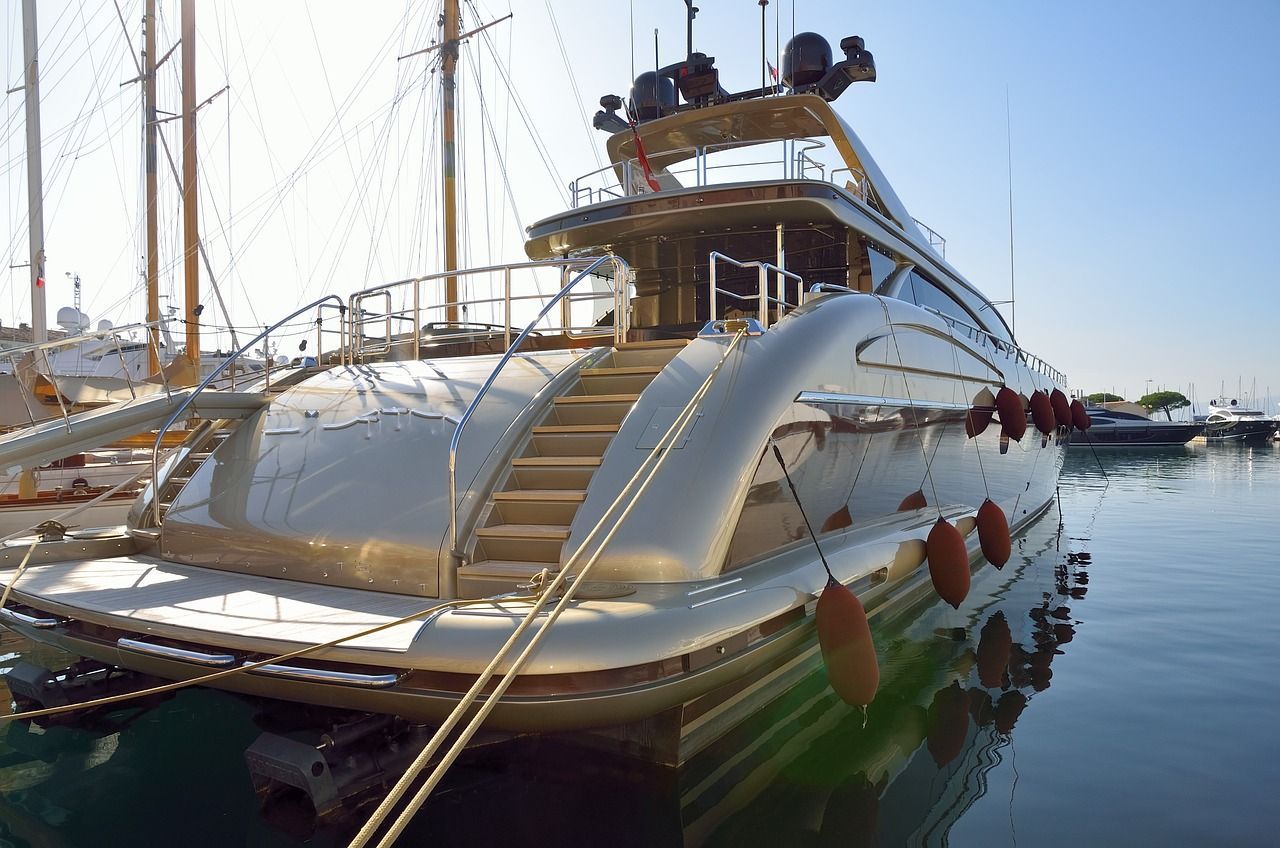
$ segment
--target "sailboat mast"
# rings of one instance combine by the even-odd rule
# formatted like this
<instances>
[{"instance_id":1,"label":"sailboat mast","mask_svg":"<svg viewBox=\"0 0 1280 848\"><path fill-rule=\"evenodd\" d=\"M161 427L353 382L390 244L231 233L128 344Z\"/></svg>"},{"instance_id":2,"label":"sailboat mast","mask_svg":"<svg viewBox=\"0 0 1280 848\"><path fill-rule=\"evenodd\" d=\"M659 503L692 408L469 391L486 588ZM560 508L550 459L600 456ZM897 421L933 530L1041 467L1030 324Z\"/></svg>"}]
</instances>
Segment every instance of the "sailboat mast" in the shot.
<instances>
[{"instance_id":1,"label":"sailboat mast","mask_svg":"<svg viewBox=\"0 0 1280 848\"><path fill-rule=\"evenodd\" d=\"M153 322L159 321L158 254L157 162L156 85L156 5L155 0L147 0L144 21L143 77L144 93L144 141L146 229L146 282L147 304L146 321ZM158 327L154 323L149 331L148 357L150 373L155 374L161 367L159 352L160 335Z\"/></svg>"},{"instance_id":2,"label":"sailboat mast","mask_svg":"<svg viewBox=\"0 0 1280 848\"><path fill-rule=\"evenodd\" d=\"M23 14L25 77L25 103L27 159L31 298L32 341L39 344L48 340L44 278L45 253L44 248L40 112L39 106L38 37L35 0L23 0Z\"/></svg>"},{"instance_id":3,"label":"sailboat mast","mask_svg":"<svg viewBox=\"0 0 1280 848\"><path fill-rule=\"evenodd\" d=\"M197 310L199 301L198 238L197 228L198 196L196 172L195 35L195 19L194 0L181 0L182 58L183 195L186 343L186 356L194 368L198 380L200 361L200 340Z\"/></svg>"},{"instance_id":4,"label":"sailboat mast","mask_svg":"<svg viewBox=\"0 0 1280 848\"><path fill-rule=\"evenodd\" d=\"M457 0L444 0L441 82L442 90L442 163L444 248L445 271L452 271L458 269L457 244L456 156L455 125L455 75L459 51L460 20ZM457 278L451 276L446 279L446 303L456 304L459 300ZM457 305L449 305L445 316L450 323L458 320Z\"/></svg>"}]
</instances>

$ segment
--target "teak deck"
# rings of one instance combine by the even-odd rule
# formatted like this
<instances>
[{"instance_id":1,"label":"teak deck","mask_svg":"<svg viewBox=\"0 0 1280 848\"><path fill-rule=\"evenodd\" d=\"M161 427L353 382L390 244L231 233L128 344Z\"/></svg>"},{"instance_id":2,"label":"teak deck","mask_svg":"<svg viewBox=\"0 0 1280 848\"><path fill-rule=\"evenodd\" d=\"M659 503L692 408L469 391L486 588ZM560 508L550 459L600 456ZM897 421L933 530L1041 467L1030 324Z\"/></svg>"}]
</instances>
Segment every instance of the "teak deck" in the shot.
<instances>
[{"instance_id":1,"label":"teak deck","mask_svg":"<svg viewBox=\"0 0 1280 848\"><path fill-rule=\"evenodd\" d=\"M65 605L77 608L77 617L92 620L102 616L101 623L174 638L198 640L200 632L226 634L257 640L309 644L322 643L430 608L432 600L339 588L198 568L137 556L75 563L56 563L28 568L14 588L14 597L34 600L39 607ZM405 652L422 624L418 620L346 643L346 647ZM12 572L0 570L0 586L7 584Z\"/></svg>"}]
</instances>

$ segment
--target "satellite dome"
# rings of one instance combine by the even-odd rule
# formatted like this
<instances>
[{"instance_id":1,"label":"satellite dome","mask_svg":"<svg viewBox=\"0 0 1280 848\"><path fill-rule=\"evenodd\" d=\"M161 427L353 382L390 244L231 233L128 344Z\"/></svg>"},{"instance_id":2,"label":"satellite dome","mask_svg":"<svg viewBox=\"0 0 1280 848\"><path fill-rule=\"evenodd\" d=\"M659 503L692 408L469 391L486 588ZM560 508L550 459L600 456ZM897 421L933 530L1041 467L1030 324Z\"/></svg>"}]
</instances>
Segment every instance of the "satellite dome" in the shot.
<instances>
[{"instance_id":1,"label":"satellite dome","mask_svg":"<svg viewBox=\"0 0 1280 848\"><path fill-rule=\"evenodd\" d=\"M797 34L787 42L782 59L782 83L789 88L807 85L818 82L832 67L832 50L828 41L820 34L812 32L803 32Z\"/></svg>"},{"instance_id":2,"label":"satellite dome","mask_svg":"<svg viewBox=\"0 0 1280 848\"><path fill-rule=\"evenodd\" d=\"M677 100L675 86L672 80L653 71L647 71L636 77L630 92L630 100L638 120L651 120L662 116L667 110L672 109L677 105Z\"/></svg>"},{"instance_id":3,"label":"satellite dome","mask_svg":"<svg viewBox=\"0 0 1280 848\"><path fill-rule=\"evenodd\" d=\"M74 307L63 307L58 310L56 321L59 326L68 331L78 331L88 327L90 322L87 314Z\"/></svg>"},{"instance_id":4,"label":"satellite dome","mask_svg":"<svg viewBox=\"0 0 1280 848\"><path fill-rule=\"evenodd\" d=\"M113 322L109 319L102 319L98 322L97 329L99 331L110 331L113 327Z\"/></svg>"}]
</instances>

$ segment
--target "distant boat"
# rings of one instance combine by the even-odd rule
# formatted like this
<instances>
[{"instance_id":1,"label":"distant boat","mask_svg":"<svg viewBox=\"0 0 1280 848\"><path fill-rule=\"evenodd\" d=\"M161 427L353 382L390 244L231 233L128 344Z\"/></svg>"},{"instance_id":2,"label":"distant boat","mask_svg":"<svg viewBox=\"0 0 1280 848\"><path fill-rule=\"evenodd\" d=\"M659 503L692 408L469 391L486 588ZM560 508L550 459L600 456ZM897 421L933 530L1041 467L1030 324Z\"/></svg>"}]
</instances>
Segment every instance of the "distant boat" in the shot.
<instances>
[{"instance_id":1,"label":"distant boat","mask_svg":"<svg viewBox=\"0 0 1280 848\"><path fill-rule=\"evenodd\" d=\"M1265 416L1261 410L1245 408L1235 399L1215 399L1210 402L1210 412L1205 421L1205 436L1208 441L1264 441L1272 437L1276 429L1276 421Z\"/></svg>"},{"instance_id":2,"label":"distant boat","mask_svg":"<svg viewBox=\"0 0 1280 848\"><path fill-rule=\"evenodd\" d=\"M1072 434L1072 445L1082 445L1087 444L1104 447L1173 447L1183 445L1204 432L1205 425L1199 422L1159 421L1151 419L1143 408L1135 404L1123 401L1085 407L1092 421L1092 426L1087 430Z\"/></svg>"}]
</instances>

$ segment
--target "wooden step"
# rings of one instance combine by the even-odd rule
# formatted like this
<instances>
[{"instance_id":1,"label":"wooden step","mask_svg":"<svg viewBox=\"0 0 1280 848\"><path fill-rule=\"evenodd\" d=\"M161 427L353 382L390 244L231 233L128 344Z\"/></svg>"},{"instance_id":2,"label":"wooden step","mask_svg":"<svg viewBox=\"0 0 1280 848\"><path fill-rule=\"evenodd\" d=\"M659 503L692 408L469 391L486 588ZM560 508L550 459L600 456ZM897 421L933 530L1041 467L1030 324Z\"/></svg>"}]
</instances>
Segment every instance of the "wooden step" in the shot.
<instances>
[{"instance_id":1,"label":"wooden step","mask_svg":"<svg viewBox=\"0 0 1280 848\"><path fill-rule=\"evenodd\" d=\"M622 394L580 395L559 397L555 399L553 416L546 423L557 425L617 425L624 419L633 406L639 394L627 393Z\"/></svg>"},{"instance_id":2,"label":"wooden step","mask_svg":"<svg viewBox=\"0 0 1280 848\"><path fill-rule=\"evenodd\" d=\"M534 434L532 441L535 454L543 457L590 456L603 456L616 434L611 433L574 433Z\"/></svg>"},{"instance_id":3,"label":"wooden step","mask_svg":"<svg viewBox=\"0 0 1280 848\"><path fill-rule=\"evenodd\" d=\"M570 490L581 490L587 487L598 466L591 465L568 466L561 464L553 465L534 465L518 466L513 468L513 476L517 487L524 490L545 489Z\"/></svg>"},{"instance_id":4,"label":"wooden step","mask_svg":"<svg viewBox=\"0 0 1280 848\"><path fill-rule=\"evenodd\" d=\"M643 365L641 366L611 367L589 368L583 369L580 373L582 377L633 376L655 376L663 370L661 366L653 365Z\"/></svg>"},{"instance_id":5,"label":"wooden step","mask_svg":"<svg viewBox=\"0 0 1280 848\"><path fill-rule=\"evenodd\" d=\"M554 403L558 406L568 406L584 404L601 404L634 403L639 397L639 393L618 393L614 394L578 395L561 396L554 399Z\"/></svg>"},{"instance_id":6,"label":"wooden step","mask_svg":"<svg viewBox=\"0 0 1280 848\"><path fill-rule=\"evenodd\" d=\"M512 466L516 468L577 467L598 467L602 461L600 456L529 456L512 459Z\"/></svg>"},{"instance_id":7,"label":"wooden step","mask_svg":"<svg viewBox=\"0 0 1280 848\"><path fill-rule=\"evenodd\" d=\"M479 561L459 568L457 572L457 585L460 596L469 598L482 597L518 590L519 585L527 584L546 567L550 577L558 572L558 563L534 563L522 561L496 559Z\"/></svg>"},{"instance_id":8,"label":"wooden step","mask_svg":"<svg viewBox=\"0 0 1280 848\"><path fill-rule=\"evenodd\" d=\"M580 434L604 434L615 435L621 426L617 424L561 424L559 425L539 425L532 428L533 435Z\"/></svg>"},{"instance_id":9,"label":"wooden step","mask_svg":"<svg viewBox=\"0 0 1280 848\"><path fill-rule=\"evenodd\" d=\"M521 489L493 493L493 500L501 502L523 502L528 501L545 502L580 503L584 501L586 496L586 490L534 489Z\"/></svg>"},{"instance_id":10,"label":"wooden step","mask_svg":"<svg viewBox=\"0 0 1280 848\"><path fill-rule=\"evenodd\" d=\"M651 364L630 366L586 369L581 372L581 383L584 391L591 396L603 396L615 393L641 393L662 369L663 365Z\"/></svg>"},{"instance_id":11,"label":"wooden step","mask_svg":"<svg viewBox=\"0 0 1280 848\"><path fill-rule=\"evenodd\" d=\"M516 580L523 582L537 575L545 568L552 577L559 571L558 564L553 566L546 563L533 563L521 561L493 560L485 560L469 564L458 569L459 576L473 577L477 576L494 577Z\"/></svg>"},{"instance_id":12,"label":"wooden step","mask_svg":"<svg viewBox=\"0 0 1280 848\"><path fill-rule=\"evenodd\" d=\"M503 523L520 524L539 524L568 526L572 521L581 503L585 500L586 492L580 489L525 489L498 492L493 495L495 514Z\"/></svg>"},{"instance_id":13,"label":"wooden step","mask_svg":"<svg viewBox=\"0 0 1280 848\"><path fill-rule=\"evenodd\" d=\"M568 538L570 529L567 525L515 524L501 524L477 529L477 535L482 538L524 539L564 541Z\"/></svg>"},{"instance_id":14,"label":"wooden step","mask_svg":"<svg viewBox=\"0 0 1280 848\"><path fill-rule=\"evenodd\" d=\"M569 525L516 524L501 524L477 529L477 536L476 560L509 560L543 564L558 563L562 547L569 534Z\"/></svg>"}]
</instances>

